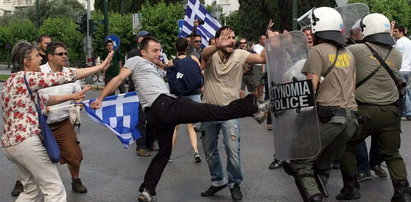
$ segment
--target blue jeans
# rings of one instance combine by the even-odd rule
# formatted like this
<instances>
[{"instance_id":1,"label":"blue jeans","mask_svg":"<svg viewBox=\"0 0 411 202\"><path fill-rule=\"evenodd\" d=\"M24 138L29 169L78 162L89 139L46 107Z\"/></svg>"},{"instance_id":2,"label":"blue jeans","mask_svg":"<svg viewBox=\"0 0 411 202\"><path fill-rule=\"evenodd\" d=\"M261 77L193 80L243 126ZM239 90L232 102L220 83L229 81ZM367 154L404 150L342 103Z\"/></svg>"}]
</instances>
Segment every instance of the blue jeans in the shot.
<instances>
[{"instance_id":1,"label":"blue jeans","mask_svg":"<svg viewBox=\"0 0 411 202\"><path fill-rule=\"evenodd\" d=\"M240 184L243 180L243 176L241 171L240 150L240 138L239 119L231 119L233 120L206 122L202 122L201 126L203 147L208 165L212 183L213 186L221 186L227 184L227 180L224 177L224 173L218 149L218 138L219 132L221 129L223 136L223 143L225 147L227 158L227 165L228 184L231 189L234 185L234 183Z\"/></svg>"},{"instance_id":2,"label":"blue jeans","mask_svg":"<svg viewBox=\"0 0 411 202\"><path fill-rule=\"evenodd\" d=\"M411 117L411 83L410 74L411 76L411 71L399 71L399 72L402 76L404 80L407 84L406 91L406 95L404 96L403 105L403 113L402 115L407 117Z\"/></svg>"},{"instance_id":3,"label":"blue jeans","mask_svg":"<svg viewBox=\"0 0 411 202\"><path fill-rule=\"evenodd\" d=\"M362 173L366 173L364 174L370 173L370 168L376 165L382 165L380 164L384 161L383 160L379 153L379 146L376 137L371 136L371 146L369 154L369 162L368 159L368 152L365 140L360 143L360 144L356 146L355 151L356 158L357 162L357 172Z\"/></svg>"}]
</instances>

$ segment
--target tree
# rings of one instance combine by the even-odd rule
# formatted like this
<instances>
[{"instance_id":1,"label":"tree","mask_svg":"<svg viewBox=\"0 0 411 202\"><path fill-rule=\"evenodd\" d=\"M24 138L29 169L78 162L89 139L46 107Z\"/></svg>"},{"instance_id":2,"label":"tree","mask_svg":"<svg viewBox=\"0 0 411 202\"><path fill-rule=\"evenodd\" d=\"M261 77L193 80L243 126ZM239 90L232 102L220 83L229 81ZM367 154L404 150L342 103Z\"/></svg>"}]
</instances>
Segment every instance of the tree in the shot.
<instances>
[{"instance_id":1,"label":"tree","mask_svg":"<svg viewBox=\"0 0 411 202\"><path fill-rule=\"evenodd\" d=\"M386 16L388 19L393 20L406 27L410 27L411 15L411 2L408 0L398 0L394 1L390 0L350 0L349 3L354 3L358 2L367 4L370 7L371 13L380 13Z\"/></svg>"},{"instance_id":2,"label":"tree","mask_svg":"<svg viewBox=\"0 0 411 202\"><path fill-rule=\"evenodd\" d=\"M163 1L153 5L146 1L142 6L141 10L142 18L141 22L143 31L144 29L156 36L160 40L165 53L174 55L175 51L173 47L178 34L178 27L177 20L184 17L184 10L182 5L178 3L166 3Z\"/></svg>"},{"instance_id":3,"label":"tree","mask_svg":"<svg viewBox=\"0 0 411 202\"><path fill-rule=\"evenodd\" d=\"M122 15L122 14L111 12L109 14L109 34L114 34L119 37L121 42L119 51L124 54L131 50L135 46L134 37L132 34L132 18L131 14ZM95 25L95 31L92 35L93 39L93 44L94 50L96 54L101 55L105 49L105 38L108 37L104 35L104 25L100 23ZM104 19L102 12L98 11L93 13L92 19L96 21L100 21Z\"/></svg>"},{"instance_id":4,"label":"tree","mask_svg":"<svg viewBox=\"0 0 411 202\"><path fill-rule=\"evenodd\" d=\"M108 0L108 3L109 11L124 14L136 13L139 11L146 0ZM95 0L95 10L99 10L103 11L104 9L104 0ZM164 0L164 2L169 3L180 3L188 1L186 0ZM149 3L153 5L158 3L162 1L163 0L149 0Z\"/></svg>"},{"instance_id":5,"label":"tree","mask_svg":"<svg viewBox=\"0 0 411 202\"><path fill-rule=\"evenodd\" d=\"M61 41L66 44L72 66L80 66L77 64L72 64L80 61L84 64L84 60L81 58L84 58L85 54L83 50L83 35L76 30L77 25L76 25L74 20L69 18L59 17L50 17L44 21L39 30L39 34L46 34L51 36L53 41Z\"/></svg>"},{"instance_id":6,"label":"tree","mask_svg":"<svg viewBox=\"0 0 411 202\"><path fill-rule=\"evenodd\" d=\"M79 14L85 12L83 5L76 0L52 0L54 1L46 0L40 0L39 5L39 18L40 26L48 17L63 17L75 19ZM18 12L17 10L16 15L24 15L28 18L33 22L37 21L36 20L36 16L35 5L19 10Z\"/></svg>"}]
</instances>

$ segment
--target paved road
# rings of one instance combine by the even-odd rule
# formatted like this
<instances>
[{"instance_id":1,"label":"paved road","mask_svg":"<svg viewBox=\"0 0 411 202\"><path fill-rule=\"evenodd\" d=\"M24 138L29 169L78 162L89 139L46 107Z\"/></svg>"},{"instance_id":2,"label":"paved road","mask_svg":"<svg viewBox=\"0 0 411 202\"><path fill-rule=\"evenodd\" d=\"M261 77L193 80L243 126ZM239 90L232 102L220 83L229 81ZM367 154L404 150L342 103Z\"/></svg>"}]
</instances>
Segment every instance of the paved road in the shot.
<instances>
[{"instance_id":1,"label":"paved road","mask_svg":"<svg viewBox=\"0 0 411 202\"><path fill-rule=\"evenodd\" d=\"M78 194L71 191L71 182L70 175L66 166L59 166L60 175L66 188L69 202L135 202L138 195L138 188L143 179L145 171L152 158L137 157L135 153L135 144L128 149L124 149L112 132L93 122L86 115L82 113L82 125L79 137L85 158L81 168L81 177L89 192L85 194ZM245 178L241 185L244 196L243 201L259 202L264 201L301 201L298 191L293 183L293 179L281 170L269 170L268 166L272 159L272 155L274 150L272 133L265 130L265 124L259 125L251 118L242 118L241 123L241 140L242 170ZM187 201L191 202L232 201L228 188L221 191L215 196L211 198L201 198L199 194L210 186L208 169L205 162L195 164L188 137L182 127L176 147L173 153L173 162L169 163L157 188L158 202ZM393 193L390 180L386 178L379 178L373 175L373 180L361 183L361 191L362 197L359 201L389 201ZM15 201L9 194L17 178L15 170L1 151L0 156L0 202ZM402 122L403 126L402 153L410 172L411 162L411 122ZM339 171L333 170L328 187L330 194L328 201L334 201L335 196L341 188L341 181ZM224 163L226 156L220 140L220 150ZM95 97L99 91L91 91L88 96ZM201 143L199 143L200 154L203 156Z\"/></svg>"}]
</instances>

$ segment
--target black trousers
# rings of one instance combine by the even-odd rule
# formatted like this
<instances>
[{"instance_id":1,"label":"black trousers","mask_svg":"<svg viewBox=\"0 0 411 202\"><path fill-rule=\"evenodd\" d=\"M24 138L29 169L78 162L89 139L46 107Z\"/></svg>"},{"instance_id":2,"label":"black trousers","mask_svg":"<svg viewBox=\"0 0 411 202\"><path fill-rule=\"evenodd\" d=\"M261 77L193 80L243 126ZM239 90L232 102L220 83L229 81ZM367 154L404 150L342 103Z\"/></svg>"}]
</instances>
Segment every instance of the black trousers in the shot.
<instances>
[{"instance_id":1,"label":"black trousers","mask_svg":"<svg viewBox=\"0 0 411 202\"><path fill-rule=\"evenodd\" d=\"M167 164L172 152L172 142L173 132L176 125L182 124L211 121L222 121L254 115L258 110L252 95L249 95L242 99L235 100L226 106L220 106L195 102L190 99L185 97L175 98L162 94L155 100L150 109L147 110L147 119L150 130L154 133L154 135L158 142L160 150L152 160L145 174L144 181L140 187L139 191L141 192L145 189L150 192L151 195L156 195L155 189Z\"/></svg>"}]
</instances>

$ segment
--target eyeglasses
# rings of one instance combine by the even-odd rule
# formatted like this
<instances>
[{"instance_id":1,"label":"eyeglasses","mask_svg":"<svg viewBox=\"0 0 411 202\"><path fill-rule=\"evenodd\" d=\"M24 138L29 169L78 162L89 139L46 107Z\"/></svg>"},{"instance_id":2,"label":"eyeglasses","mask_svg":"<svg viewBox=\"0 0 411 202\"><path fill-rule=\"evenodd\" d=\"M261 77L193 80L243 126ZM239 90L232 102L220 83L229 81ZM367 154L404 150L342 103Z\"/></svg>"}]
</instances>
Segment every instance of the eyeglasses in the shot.
<instances>
[{"instance_id":1,"label":"eyeglasses","mask_svg":"<svg viewBox=\"0 0 411 202\"><path fill-rule=\"evenodd\" d=\"M201 43L201 40L195 40L196 43Z\"/></svg>"},{"instance_id":2,"label":"eyeglasses","mask_svg":"<svg viewBox=\"0 0 411 202\"><path fill-rule=\"evenodd\" d=\"M68 53L66 52L60 52L58 53L54 53L54 55L55 55L64 56L62 55L68 56Z\"/></svg>"},{"instance_id":3,"label":"eyeglasses","mask_svg":"<svg viewBox=\"0 0 411 202\"><path fill-rule=\"evenodd\" d=\"M247 42L238 42L241 44L247 44Z\"/></svg>"}]
</instances>

